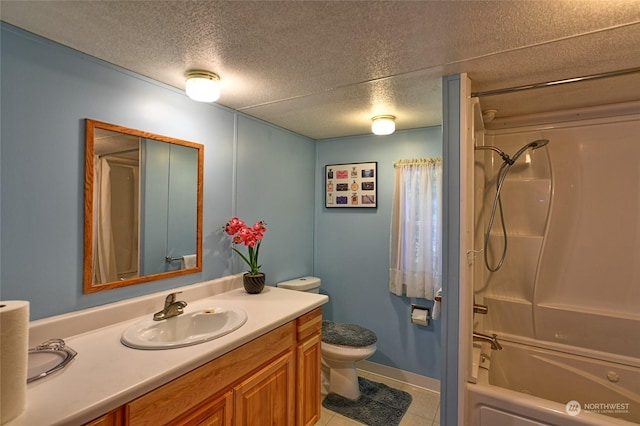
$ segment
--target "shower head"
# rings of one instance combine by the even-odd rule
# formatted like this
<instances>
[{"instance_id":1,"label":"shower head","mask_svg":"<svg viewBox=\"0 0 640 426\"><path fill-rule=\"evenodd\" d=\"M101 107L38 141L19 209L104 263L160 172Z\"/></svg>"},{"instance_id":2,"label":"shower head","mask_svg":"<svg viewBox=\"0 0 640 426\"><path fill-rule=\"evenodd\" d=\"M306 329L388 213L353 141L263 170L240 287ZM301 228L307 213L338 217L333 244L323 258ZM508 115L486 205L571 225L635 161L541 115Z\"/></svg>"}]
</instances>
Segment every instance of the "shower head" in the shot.
<instances>
[{"instance_id":1,"label":"shower head","mask_svg":"<svg viewBox=\"0 0 640 426\"><path fill-rule=\"evenodd\" d=\"M531 148L533 150L546 146L549 142L549 140L547 139L540 139L529 143L527 146Z\"/></svg>"},{"instance_id":2,"label":"shower head","mask_svg":"<svg viewBox=\"0 0 640 426\"><path fill-rule=\"evenodd\" d=\"M540 140L536 140L529 143L524 146L511 157L512 165L519 157L523 153L528 149L537 150L535 149L541 148L548 144L550 140L544 139L538 139Z\"/></svg>"},{"instance_id":3,"label":"shower head","mask_svg":"<svg viewBox=\"0 0 640 426\"><path fill-rule=\"evenodd\" d=\"M543 147L549 143L549 139L540 139L531 142L524 146L511 157L508 156L505 152L494 146L487 145L483 146L475 146L475 150L490 150L494 151L499 154L505 163L509 165L513 165L520 155L528 149L536 150L537 149Z\"/></svg>"}]
</instances>

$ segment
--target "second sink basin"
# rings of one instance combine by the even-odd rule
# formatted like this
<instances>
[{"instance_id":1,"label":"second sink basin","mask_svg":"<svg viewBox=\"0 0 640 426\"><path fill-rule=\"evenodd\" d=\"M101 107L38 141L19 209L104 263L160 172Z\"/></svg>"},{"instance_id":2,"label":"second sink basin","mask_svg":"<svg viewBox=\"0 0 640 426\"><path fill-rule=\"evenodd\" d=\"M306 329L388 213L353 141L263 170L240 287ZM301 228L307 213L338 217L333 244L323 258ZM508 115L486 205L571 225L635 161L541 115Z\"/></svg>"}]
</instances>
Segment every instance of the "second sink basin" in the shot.
<instances>
[{"instance_id":1,"label":"second sink basin","mask_svg":"<svg viewBox=\"0 0 640 426\"><path fill-rule=\"evenodd\" d=\"M168 349L194 345L215 339L230 333L241 327L247 320L247 313L238 307L218 305L214 302L199 302L187 306L181 315L160 321L155 321L151 318L137 322L127 328L121 336L121 342L126 346L137 349Z\"/></svg>"}]
</instances>

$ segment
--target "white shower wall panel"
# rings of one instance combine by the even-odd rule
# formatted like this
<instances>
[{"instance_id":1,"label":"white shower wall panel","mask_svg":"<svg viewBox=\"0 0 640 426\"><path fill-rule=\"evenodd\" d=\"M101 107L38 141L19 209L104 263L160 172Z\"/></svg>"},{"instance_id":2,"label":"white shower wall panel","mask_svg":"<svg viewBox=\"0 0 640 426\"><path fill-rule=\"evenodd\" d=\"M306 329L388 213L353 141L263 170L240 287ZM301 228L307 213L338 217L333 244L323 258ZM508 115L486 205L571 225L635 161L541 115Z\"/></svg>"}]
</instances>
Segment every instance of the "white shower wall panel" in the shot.
<instances>
[{"instance_id":1,"label":"white shower wall panel","mask_svg":"<svg viewBox=\"0 0 640 426\"><path fill-rule=\"evenodd\" d=\"M581 306L556 304L536 304L535 309L535 327L537 339L559 343L566 346L583 348L603 353L611 354L614 356L602 356L601 358L640 367L640 343L637 338L640 334L640 322L636 316L630 315L616 315L615 311L592 310Z\"/></svg>"},{"instance_id":2,"label":"white shower wall panel","mask_svg":"<svg viewBox=\"0 0 640 426\"><path fill-rule=\"evenodd\" d=\"M532 178L524 180L518 180L510 179L510 175L516 172L515 165L509 175L505 180L502 187L501 196L505 218L506 226L510 235L532 236L541 236L544 234L551 193L550 189L551 183L550 178ZM494 226L494 231L501 231L497 223Z\"/></svg>"},{"instance_id":3,"label":"white shower wall panel","mask_svg":"<svg viewBox=\"0 0 640 426\"><path fill-rule=\"evenodd\" d=\"M549 148L554 174L554 194L548 232L542 256L538 281L536 304L557 303L609 312L613 315L628 314L640 317L640 120L580 126L549 131L549 138L554 140Z\"/></svg>"},{"instance_id":4,"label":"white shower wall panel","mask_svg":"<svg viewBox=\"0 0 640 426\"><path fill-rule=\"evenodd\" d=\"M518 336L518 338L535 339L533 326L532 307L532 302L513 298L497 296L485 296L484 303L488 309L488 314L484 317L476 316L475 320L482 321L482 324L474 324L476 329L486 330L490 332L498 334L500 338L507 336Z\"/></svg>"},{"instance_id":5,"label":"white shower wall panel","mask_svg":"<svg viewBox=\"0 0 640 426\"><path fill-rule=\"evenodd\" d=\"M537 263L542 243L542 236L516 236L510 235L508 241L508 250L502 268L488 276L485 296L497 296L532 302L533 298ZM490 263L495 264L499 258L504 243L501 235L492 235L489 242Z\"/></svg>"},{"instance_id":6,"label":"white shower wall panel","mask_svg":"<svg viewBox=\"0 0 640 426\"><path fill-rule=\"evenodd\" d=\"M510 152L535 139L549 139L548 149L553 183L553 192L549 217L539 258L524 259L525 252L515 255L511 250L507 257L520 257L518 263L534 262L524 268L535 280L532 293L527 280L518 279L494 285L494 289L511 285L517 287L501 293L485 289L489 304L506 304L495 311L518 311L517 315L490 321L493 331L527 336L532 328L536 339L616 354L625 357L640 358L640 345L635 337L640 335L640 115L622 115L618 117L491 131L491 143ZM532 295L531 316L519 311L527 304L509 302L517 294ZM531 318L532 324L521 324L522 333L513 333L514 327L510 325L514 318L524 322ZM530 167L530 179L543 177ZM538 197L533 190L529 204L534 205ZM526 215L529 209L522 205L519 215ZM509 238L510 250L518 245ZM525 219L524 223L534 223L536 219ZM534 151L534 155L541 153L542 149Z\"/></svg>"}]
</instances>

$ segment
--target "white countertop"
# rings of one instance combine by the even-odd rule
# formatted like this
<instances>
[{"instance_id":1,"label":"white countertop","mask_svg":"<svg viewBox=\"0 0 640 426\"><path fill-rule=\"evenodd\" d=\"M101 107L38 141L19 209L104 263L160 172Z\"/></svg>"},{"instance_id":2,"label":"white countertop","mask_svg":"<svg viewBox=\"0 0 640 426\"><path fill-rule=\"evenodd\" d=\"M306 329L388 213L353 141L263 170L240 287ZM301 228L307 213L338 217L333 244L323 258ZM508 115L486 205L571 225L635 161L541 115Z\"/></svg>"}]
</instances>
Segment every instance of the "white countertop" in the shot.
<instances>
[{"instance_id":1,"label":"white countertop","mask_svg":"<svg viewBox=\"0 0 640 426\"><path fill-rule=\"evenodd\" d=\"M210 300L239 307L245 310L248 315L247 322L237 330L227 335L208 342L186 347L166 350L139 350L126 347L120 343L120 335L131 324L147 317L148 313L122 321L122 317L116 318L118 322L70 336L50 335L45 338L63 337L67 345L79 354L65 369L27 385L27 404L24 412L5 426L81 425L94 419L208 362L326 303L329 298L325 295L307 293L266 286L263 292L257 295L247 294L242 287L196 300L189 300L189 290L183 292L178 299L190 302ZM48 328L46 318L31 326L39 340L45 336L48 330L60 330L67 321L84 321L81 315L70 314L51 321ZM174 289L141 298L147 311L150 299L160 311L166 294L178 289ZM126 301L99 308L102 320L112 312L121 314L123 304L132 304ZM130 316L136 310L129 307L127 312ZM30 346L35 342L32 336Z\"/></svg>"}]
</instances>

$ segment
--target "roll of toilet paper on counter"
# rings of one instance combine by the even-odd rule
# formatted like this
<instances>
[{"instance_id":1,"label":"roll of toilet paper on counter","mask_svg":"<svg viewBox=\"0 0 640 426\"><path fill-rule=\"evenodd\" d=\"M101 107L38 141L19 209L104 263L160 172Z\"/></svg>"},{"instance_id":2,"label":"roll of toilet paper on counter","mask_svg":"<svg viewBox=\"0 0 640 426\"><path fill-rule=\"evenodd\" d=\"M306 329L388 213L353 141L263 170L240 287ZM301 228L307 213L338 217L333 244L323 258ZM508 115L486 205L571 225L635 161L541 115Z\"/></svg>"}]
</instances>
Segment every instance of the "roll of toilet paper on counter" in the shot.
<instances>
[{"instance_id":1,"label":"roll of toilet paper on counter","mask_svg":"<svg viewBox=\"0 0 640 426\"><path fill-rule=\"evenodd\" d=\"M415 324L427 326L428 324L429 311L426 309L415 308L411 313L411 321Z\"/></svg>"},{"instance_id":2,"label":"roll of toilet paper on counter","mask_svg":"<svg viewBox=\"0 0 640 426\"><path fill-rule=\"evenodd\" d=\"M26 406L26 387L28 364L29 301L0 301L0 423L3 424L20 415Z\"/></svg>"}]
</instances>

